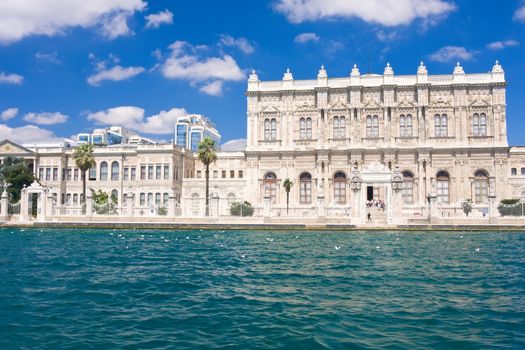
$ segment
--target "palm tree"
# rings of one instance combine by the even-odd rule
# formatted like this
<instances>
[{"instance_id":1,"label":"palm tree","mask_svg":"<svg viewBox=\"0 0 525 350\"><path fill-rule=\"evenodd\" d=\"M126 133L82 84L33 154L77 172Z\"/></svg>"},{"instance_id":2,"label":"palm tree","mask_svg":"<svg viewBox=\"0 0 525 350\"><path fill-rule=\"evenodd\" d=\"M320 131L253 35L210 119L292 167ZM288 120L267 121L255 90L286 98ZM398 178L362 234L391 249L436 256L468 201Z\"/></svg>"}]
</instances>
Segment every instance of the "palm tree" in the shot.
<instances>
[{"instance_id":1,"label":"palm tree","mask_svg":"<svg viewBox=\"0 0 525 350\"><path fill-rule=\"evenodd\" d=\"M209 216L209 165L217 160L217 156L215 152L216 150L216 145L214 140L209 137L205 137L200 143L198 147L198 157L205 167L205 178L206 182L205 201L205 216Z\"/></svg>"},{"instance_id":2,"label":"palm tree","mask_svg":"<svg viewBox=\"0 0 525 350\"><path fill-rule=\"evenodd\" d=\"M283 182L283 186L286 192L286 200L287 214L288 216L289 202L289 194L291 189L294 184L289 178L286 178Z\"/></svg>"},{"instance_id":3,"label":"palm tree","mask_svg":"<svg viewBox=\"0 0 525 350\"><path fill-rule=\"evenodd\" d=\"M73 158L75 162L76 167L80 169L82 176L83 187L82 191L83 199L83 204L85 203L86 197L86 175L87 171L91 169L95 164L95 160L93 154L93 146L90 144L83 144L78 146L74 149ZM85 210L85 206L83 206L83 211Z\"/></svg>"}]
</instances>

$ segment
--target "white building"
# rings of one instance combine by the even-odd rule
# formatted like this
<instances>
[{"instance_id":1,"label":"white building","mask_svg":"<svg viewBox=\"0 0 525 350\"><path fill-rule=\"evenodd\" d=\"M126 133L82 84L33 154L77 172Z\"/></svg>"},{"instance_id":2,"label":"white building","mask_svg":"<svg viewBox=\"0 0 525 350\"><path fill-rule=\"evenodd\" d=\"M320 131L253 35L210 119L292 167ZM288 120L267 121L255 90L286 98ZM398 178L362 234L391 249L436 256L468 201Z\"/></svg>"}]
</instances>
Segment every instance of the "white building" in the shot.
<instances>
[{"instance_id":1,"label":"white building","mask_svg":"<svg viewBox=\"0 0 525 350\"><path fill-rule=\"evenodd\" d=\"M91 133L79 133L77 136L77 141L79 144L88 143L101 146L125 144L155 144L155 142L147 138L141 136L135 132L119 126L110 126L112 127L94 129Z\"/></svg>"}]
</instances>

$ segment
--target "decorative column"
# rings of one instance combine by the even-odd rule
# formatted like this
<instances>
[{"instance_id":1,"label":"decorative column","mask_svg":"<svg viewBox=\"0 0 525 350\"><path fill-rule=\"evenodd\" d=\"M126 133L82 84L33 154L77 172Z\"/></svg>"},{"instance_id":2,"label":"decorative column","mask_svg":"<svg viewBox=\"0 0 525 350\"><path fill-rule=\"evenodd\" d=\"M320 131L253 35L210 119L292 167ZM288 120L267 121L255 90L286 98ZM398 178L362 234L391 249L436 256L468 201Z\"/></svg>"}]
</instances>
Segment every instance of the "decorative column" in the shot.
<instances>
[{"instance_id":1,"label":"decorative column","mask_svg":"<svg viewBox=\"0 0 525 350\"><path fill-rule=\"evenodd\" d=\"M264 212L263 210L264 221L269 220L270 216L270 205L271 197L268 186L266 186L265 188L264 197L264 201L263 199L264 205Z\"/></svg>"},{"instance_id":2,"label":"decorative column","mask_svg":"<svg viewBox=\"0 0 525 350\"><path fill-rule=\"evenodd\" d=\"M219 198L218 194L214 193L211 196L211 205L210 216L216 218L220 217L219 216Z\"/></svg>"},{"instance_id":3,"label":"decorative column","mask_svg":"<svg viewBox=\"0 0 525 350\"><path fill-rule=\"evenodd\" d=\"M360 212L364 204L364 200L361 198L362 194L361 187L362 181L359 170L355 165L352 171L350 182L351 180L350 185L352 192L351 222L359 223L364 224L364 213Z\"/></svg>"},{"instance_id":4,"label":"decorative column","mask_svg":"<svg viewBox=\"0 0 525 350\"><path fill-rule=\"evenodd\" d=\"M54 212L54 205L55 207L54 199L52 195L48 190L46 194L47 198L47 212L46 217L47 215L47 221L51 221L53 220Z\"/></svg>"},{"instance_id":5,"label":"decorative column","mask_svg":"<svg viewBox=\"0 0 525 350\"><path fill-rule=\"evenodd\" d=\"M25 222L29 221L29 215L28 211L29 209L28 204L29 206L28 199L28 192L26 187L25 184L21 191L20 208L20 221Z\"/></svg>"},{"instance_id":6,"label":"decorative column","mask_svg":"<svg viewBox=\"0 0 525 350\"><path fill-rule=\"evenodd\" d=\"M93 212L93 199L91 190L88 190L86 194L86 204L85 202L86 207L86 211L85 215L90 219L92 218Z\"/></svg>"},{"instance_id":7,"label":"decorative column","mask_svg":"<svg viewBox=\"0 0 525 350\"><path fill-rule=\"evenodd\" d=\"M129 217L133 217L134 213L134 193L128 193L126 197L126 201L127 215Z\"/></svg>"},{"instance_id":8,"label":"decorative column","mask_svg":"<svg viewBox=\"0 0 525 350\"><path fill-rule=\"evenodd\" d=\"M7 221L8 217L8 205L9 205L7 189L8 188L8 184L4 182L3 188L4 186L4 190L1 197L0 204L0 220L2 220Z\"/></svg>"},{"instance_id":9,"label":"decorative column","mask_svg":"<svg viewBox=\"0 0 525 350\"><path fill-rule=\"evenodd\" d=\"M495 218L499 216L499 213L497 209L496 197L495 184L495 180L496 179L492 178L489 181L489 191L488 195L489 205L489 217L490 219Z\"/></svg>"},{"instance_id":10,"label":"decorative column","mask_svg":"<svg viewBox=\"0 0 525 350\"><path fill-rule=\"evenodd\" d=\"M47 209L48 211L47 204L47 199L48 191L50 191L46 188L40 193L39 198L37 217L38 221L47 221Z\"/></svg>"},{"instance_id":11,"label":"decorative column","mask_svg":"<svg viewBox=\"0 0 525 350\"><path fill-rule=\"evenodd\" d=\"M176 198L172 191L169 196L168 207L168 216L171 217L175 217L176 215L175 211L176 207Z\"/></svg>"},{"instance_id":12,"label":"decorative column","mask_svg":"<svg viewBox=\"0 0 525 350\"><path fill-rule=\"evenodd\" d=\"M392 182L390 191L389 196L389 203L387 204L388 218L388 223L399 224L401 220L402 214L402 202L401 193L403 182L403 177L398 165L396 164L393 171L392 176Z\"/></svg>"},{"instance_id":13,"label":"decorative column","mask_svg":"<svg viewBox=\"0 0 525 350\"><path fill-rule=\"evenodd\" d=\"M319 183L317 196L318 214L318 221L323 223L326 217L325 208L325 204L324 183L324 179L319 179Z\"/></svg>"}]
</instances>

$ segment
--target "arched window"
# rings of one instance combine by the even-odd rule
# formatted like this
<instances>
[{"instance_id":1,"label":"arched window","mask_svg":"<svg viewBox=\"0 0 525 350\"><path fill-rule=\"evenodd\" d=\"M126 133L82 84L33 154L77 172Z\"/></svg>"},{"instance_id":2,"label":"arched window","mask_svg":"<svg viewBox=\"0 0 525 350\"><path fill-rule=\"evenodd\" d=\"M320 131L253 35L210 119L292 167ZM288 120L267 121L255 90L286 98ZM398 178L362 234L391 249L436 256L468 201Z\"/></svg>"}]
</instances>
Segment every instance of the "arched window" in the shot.
<instances>
[{"instance_id":1,"label":"arched window","mask_svg":"<svg viewBox=\"0 0 525 350\"><path fill-rule=\"evenodd\" d=\"M269 140L271 139L271 132L270 123L270 119L266 118L264 121L264 140L268 141Z\"/></svg>"},{"instance_id":2,"label":"arched window","mask_svg":"<svg viewBox=\"0 0 525 350\"><path fill-rule=\"evenodd\" d=\"M412 173L408 171L404 171L402 175L403 175L402 194L402 199L404 204L413 204L414 202L414 177Z\"/></svg>"},{"instance_id":3,"label":"arched window","mask_svg":"<svg viewBox=\"0 0 525 350\"><path fill-rule=\"evenodd\" d=\"M408 114L409 115L401 115L400 118L399 122L400 128L400 137L409 137L413 136L413 120L412 115Z\"/></svg>"},{"instance_id":4,"label":"arched window","mask_svg":"<svg viewBox=\"0 0 525 350\"><path fill-rule=\"evenodd\" d=\"M371 116L367 116L366 119L366 136L368 137L372 137L372 118Z\"/></svg>"},{"instance_id":5,"label":"arched window","mask_svg":"<svg viewBox=\"0 0 525 350\"><path fill-rule=\"evenodd\" d=\"M379 118L377 115L374 115L373 119L372 117L372 137L379 137Z\"/></svg>"},{"instance_id":6,"label":"arched window","mask_svg":"<svg viewBox=\"0 0 525 350\"><path fill-rule=\"evenodd\" d=\"M154 196L153 193L148 193L147 196L147 203L148 205L152 205L153 204L153 200Z\"/></svg>"},{"instance_id":7,"label":"arched window","mask_svg":"<svg viewBox=\"0 0 525 350\"><path fill-rule=\"evenodd\" d=\"M199 194L197 193L193 193L191 197L191 207L192 215L195 216L199 216L200 214L200 201Z\"/></svg>"},{"instance_id":8,"label":"arched window","mask_svg":"<svg viewBox=\"0 0 525 350\"><path fill-rule=\"evenodd\" d=\"M277 123L275 118L272 118L271 121L271 140L276 140L277 138Z\"/></svg>"},{"instance_id":9,"label":"arched window","mask_svg":"<svg viewBox=\"0 0 525 350\"><path fill-rule=\"evenodd\" d=\"M337 172L334 176L334 202L337 204L345 204L346 202L346 175L342 172Z\"/></svg>"},{"instance_id":10,"label":"arched window","mask_svg":"<svg viewBox=\"0 0 525 350\"><path fill-rule=\"evenodd\" d=\"M300 118L300 139L303 140L307 140L312 139L312 119L308 117L309 118Z\"/></svg>"},{"instance_id":11,"label":"arched window","mask_svg":"<svg viewBox=\"0 0 525 350\"><path fill-rule=\"evenodd\" d=\"M300 203L303 204L310 204L312 199L312 179L310 174L308 173L302 173L300 177Z\"/></svg>"},{"instance_id":12,"label":"arched window","mask_svg":"<svg viewBox=\"0 0 525 350\"><path fill-rule=\"evenodd\" d=\"M161 205L161 193L155 193L155 204L157 207Z\"/></svg>"},{"instance_id":13,"label":"arched window","mask_svg":"<svg viewBox=\"0 0 525 350\"><path fill-rule=\"evenodd\" d=\"M145 203L146 199L146 194L144 193L140 193L139 197L140 199L139 205L141 206L145 206L146 202Z\"/></svg>"},{"instance_id":14,"label":"arched window","mask_svg":"<svg viewBox=\"0 0 525 350\"><path fill-rule=\"evenodd\" d=\"M346 135L346 120L344 116L339 117L335 116L333 120L333 137L336 139L340 138L344 138Z\"/></svg>"},{"instance_id":15,"label":"arched window","mask_svg":"<svg viewBox=\"0 0 525 350\"><path fill-rule=\"evenodd\" d=\"M437 200L442 203L449 203L450 199L449 194L450 181L450 177L448 173L445 171L440 171L437 173L436 180L437 189L436 187Z\"/></svg>"},{"instance_id":16,"label":"arched window","mask_svg":"<svg viewBox=\"0 0 525 350\"><path fill-rule=\"evenodd\" d=\"M119 164L117 161L113 161L111 165L111 180L114 181L118 181L119 179Z\"/></svg>"},{"instance_id":17,"label":"arched window","mask_svg":"<svg viewBox=\"0 0 525 350\"><path fill-rule=\"evenodd\" d=\"M479 115L480 114L475 113L472 120L473 124L472 129L473 127L473 136L486 136L487 134L487 121L486 114L483 113Z\"/></svg>"},{"instance_id":18,"label":"arched window","mask_svg":"<svg viewBox=\"0 0 525 350\"><path fill-rule=\"evenodd\" d=\"M305 118L300 118L300 139L302 140L306 139L306 122Z\"/></svg>"},{"instance_id":19,"label":"arched window","mask_svg":"<svg viewBox=\"0 0 525 350\"><path fill-rule=\"evenodd\" d=\"M270 203L274 204L276 200L277 186L277 178L274 172L268 172L264 177L263 186L263 190L265 194L267 190L270 197Z\"/></svg>"},{"instance_id":20,"label":"arched window","mask_svg":"<svg viewBox=\"0 0 525 350\"><path fill-rule=\"evenodd\" d=\"M91 181L95 181L96 179L97 167L95 163L93 167L89 169L88 178Z\"/></svg>"},{"instance_id":21,"label":"arched window","mask_svg":"<svg viewBox=\"0 0 525 350\"><path fill-rule=\"evenodd\" d=\"M489 181L487 172L483 170L479 170L475 172L474 185L474 197L475 203L488 203L488 185Z\"/></svg>"},{"instance_id":22,"label":"arched window","mask_svg":"<svg viewBox=\"0 0 525 350\"><path fill-rule=\"evenodd\" d=\"M164 207L168 206L169 198L169 193L165 193L167 192L163 193L163 206L166 206Z\"/></svg>"},{"instance_id":23,"label":"arched window","mask_svg":"<svg viewBox=\"0 0 525 350\"><path fill-rule=\"evenodd\" d=\"M103 181L107 181L108 179L108 166L107 162L103 161L100 165L100 180Z\"/></svg>"},{"instance_id":24,"label":"arched window","mask_svg":"<svg viewBox=\"0 0 525 350\"><path fill-rule=\"evenodd\" d=\"M448 118L446 114L441 115L437 114L435 116L435 137L444 137L448 136Z\"/></svg>"},{"instance_id":25,"label":"arched window","mask_svg":"<svg viewBox=\"0 0 525 350\"><path fill-rule=\"evenodd\" d=\"M231 206L235 201L236 195L233 193L229 193L227 197L228 204L228 208L232 207Z\"/></svg>"}]
</instances>

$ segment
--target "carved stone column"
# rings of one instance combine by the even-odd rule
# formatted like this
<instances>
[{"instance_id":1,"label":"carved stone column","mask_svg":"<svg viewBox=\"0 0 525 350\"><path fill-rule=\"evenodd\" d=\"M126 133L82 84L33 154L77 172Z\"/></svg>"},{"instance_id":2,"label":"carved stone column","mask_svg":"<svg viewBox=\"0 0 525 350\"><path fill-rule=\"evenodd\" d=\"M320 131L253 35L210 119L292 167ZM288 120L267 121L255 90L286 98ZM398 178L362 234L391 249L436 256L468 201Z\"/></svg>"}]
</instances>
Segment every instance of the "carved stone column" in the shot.
<instances>
[{"instance_id":1,"label":"carved stone column","mask_svg":"<svg viewBox=\"0 0 525 350\"><path fill-rule=\"evenodd\" d=\"M93 214L93 199L91 190L88 190L86 194L86 214L85 214L87 218L91 219Z\"/></svg>"},{"instance_id":2,"label":"carved stone column","mask_svg":"<svg viewBox=\"0 0 525 350\"><path fill-rule=\"evenodd\" d=\"M25 222L29 221L29 214L28 209L29 211L29 205L28 200L29 202L27 188L26 189L25 185L21 191L20 208L20 221Z\"/></svg>"},{"instance_id":3,"label":"carved stone column","mask_svg":"<svg viewBox=\"0 0 525 350\"><path fill-rule=\"evenodd\" d=\"M0 220L7 221L8 217L8 208L9 204L7 190L7 186L4 186L4 190L1 197L0 204Z\"/></svg>"}]
</instances>

